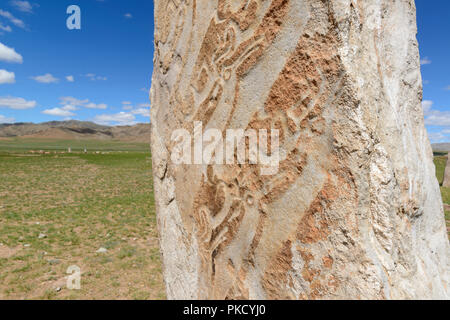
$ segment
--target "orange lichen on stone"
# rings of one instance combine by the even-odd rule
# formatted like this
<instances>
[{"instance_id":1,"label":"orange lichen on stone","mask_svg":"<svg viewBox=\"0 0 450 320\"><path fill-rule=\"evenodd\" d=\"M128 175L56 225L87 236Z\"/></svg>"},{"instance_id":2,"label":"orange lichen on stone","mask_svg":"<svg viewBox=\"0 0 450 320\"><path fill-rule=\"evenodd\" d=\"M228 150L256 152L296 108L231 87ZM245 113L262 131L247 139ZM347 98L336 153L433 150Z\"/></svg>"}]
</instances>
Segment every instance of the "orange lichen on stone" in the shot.
<instances>
[{"instance_id":1,"label":"orange lichen on stone","mask_svg":"<svg viewBox=\"0 0 450 320\"><path fill-rule=\"evenodd\" d=\"M334 260L333 259L331 256L327 256L322 258L323 264L325 268L330 269L332 268Z\"/></svg>"},{"instance_id":2,"label":"orange lichen on stone","mask_svg":"<svg viewBox=\"0 0 450 320\"><path fill-rule=\"evenodd\" d=\"M288 281L288 271L292 269L292 259L293 255L291 250L292 244L290 240L284 242L282 246L264 273L262 284L266 292L268 299L283 299L293 298L291 293L287 291L285 285Z\"/></svg>"},{"instance_id":3,"label":"orange lichen on stone","mask_svg":"<svg viewBox=\"0 0 450 320\"><path fill-rule=\"evenodd\" d=\"M326 238L330 233L329 229L330 225L327 215L325 211L337 197L336 186L328 182L319 193L306 212L299 225L297 231L297 238L303 243L308 244L315 243Z\"/></svg>"}]
</instances>

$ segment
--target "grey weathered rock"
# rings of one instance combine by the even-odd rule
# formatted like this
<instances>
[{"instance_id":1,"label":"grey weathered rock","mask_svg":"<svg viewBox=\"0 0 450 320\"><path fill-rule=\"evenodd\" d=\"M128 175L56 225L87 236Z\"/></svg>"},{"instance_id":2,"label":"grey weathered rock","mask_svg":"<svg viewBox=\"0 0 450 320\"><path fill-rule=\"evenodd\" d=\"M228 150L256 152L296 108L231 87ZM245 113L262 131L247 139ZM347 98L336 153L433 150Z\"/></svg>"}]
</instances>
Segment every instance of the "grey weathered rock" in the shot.
<instances>
[{"instance_id":1,"label":"grey weathered rock","mask_svg":"<svg viewBox=\"0 0 450 320\"><path fill-rule=\"evenodd\" d=\"M449 298L449 248L440 193L421 108L422 90L414 0L331 0L155 0L155 52L152 88L152 147L155 193L167 296L172 299L206 298L295 299L412 299ZM259 165L176 165L171 159L176 143L171 139L174 130L183 128L192 133L194 121L201 121L204 128L216 128L224 133L228 129L280 129L280 147L284 154L277 173L271 176L261 176Z\"/></svg>"},{"instance_id":2,"label":"grey weathered rock","mask_svg":"<svg viewBox=\"0 0 450 320\"><path fill-rule=\"evenodd\" d=\"M444 173L443 184L444 187L450 188L450 156L448 155L447 161Z\"/></svg>"},{"instance_id":3,"label":"grey weathered rock","mask_svg":"<svg viewBox=\"0 0 450 320\"><path fill-rule=\"evenodd\" d=\"M61 263L62 262L58 259L52 259L48 260L48 263L51 265L57 265Z\"/></svg>"}]
</instances>

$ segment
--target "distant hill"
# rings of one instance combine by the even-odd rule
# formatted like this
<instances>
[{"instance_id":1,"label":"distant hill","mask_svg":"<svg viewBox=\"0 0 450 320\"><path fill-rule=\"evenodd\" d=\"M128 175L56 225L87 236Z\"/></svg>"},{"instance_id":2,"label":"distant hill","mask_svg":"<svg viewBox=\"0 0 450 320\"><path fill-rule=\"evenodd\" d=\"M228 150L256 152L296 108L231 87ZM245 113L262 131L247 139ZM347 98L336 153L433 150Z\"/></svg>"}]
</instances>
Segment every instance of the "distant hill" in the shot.
<instances>
[{"instance_id":1,"label":"distant hill","mask_svg":"<svg viewBox=\"0 0 450 320\"><path fill-rule=\"evenodd\" d=\"M450 152L450 143L439 143L435 144L432 144L432 148L434 152Z\"/></svg>"},{"instance_id":2,"label":"distant hill","mask_svg":"<svg viewBox=\"0 0 450 320\"><path fill-rule=\"evenodd\" d=\"M0 138L22 137L25 138L36 138L74 140L90 139L101 140L114 140L136 142L150 142L150 124L139 124L132 126L105 126L96 124L92 122L74 121L54 121L39 124L29 123L0 124Z\"/></svg>"}]
</instances>

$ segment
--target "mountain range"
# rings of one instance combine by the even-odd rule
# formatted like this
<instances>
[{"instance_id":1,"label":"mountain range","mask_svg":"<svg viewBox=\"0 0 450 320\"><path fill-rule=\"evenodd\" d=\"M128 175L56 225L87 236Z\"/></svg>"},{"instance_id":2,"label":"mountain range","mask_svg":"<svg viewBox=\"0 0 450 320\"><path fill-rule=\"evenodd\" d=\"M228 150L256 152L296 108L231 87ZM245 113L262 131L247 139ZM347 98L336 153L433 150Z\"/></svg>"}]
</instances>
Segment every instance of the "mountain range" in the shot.
<instances>
[{"instance_id":1,"label":"mountain range","mask_svg":"<svg viewBox=\"0 0 450 320\"><path fill-rule=\"evenodd\" d=\"M136 142L150 142L150 124L138 124L131 126L111 126L101 125L91 122L70 120L72 121L55 121L36 124L30 123L0 124L0 138L10 138L14 137L29 138L55 139L72 140L90 139L99 140L114 140Z\"/></svg>"},{"instance_id":2,"label":"mountain range","mask_svg":"<svg viewBox=\"0 0 450 320\"><path fill-rule=\"evenodd\" d=\"M450 152L450 143L435 143L437 144L432 144L433 151L436 152Z\"/></svg>"}]
</instances>

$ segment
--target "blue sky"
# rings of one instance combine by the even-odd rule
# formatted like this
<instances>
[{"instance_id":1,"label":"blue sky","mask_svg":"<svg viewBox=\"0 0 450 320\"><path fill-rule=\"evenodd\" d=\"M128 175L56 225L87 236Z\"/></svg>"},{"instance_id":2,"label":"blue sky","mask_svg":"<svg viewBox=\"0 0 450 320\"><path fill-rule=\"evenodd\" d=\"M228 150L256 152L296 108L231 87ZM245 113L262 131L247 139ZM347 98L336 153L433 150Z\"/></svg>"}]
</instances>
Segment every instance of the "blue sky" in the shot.
<instances>
[{"instance_id":1,"label":"blue sky","mask_svg":"<svg viewBox=\"0 0 450 320\"><path fill-rule=\"evenodd\" d=\"M153 53L153 2L141 0L90 0L68 1L62 0L20 1L0 0L0 122L38 122L69 119L89 120L107 124L128 124L138 122L149 122L149 91L151 80ZM69 30L66 26L66 21L69 16L66 12L68 5L77 4L81 9L81 30Z\"/></svg>"},{"instance_id":2,"label":"blue sky","mask_svg":"<svg viewBox=\"0 0 450 320\"><path fill-rule=\"evenodd\" d=\"M449 60L450 52L450 1L446 0L416 0L418 29L418 37L422 61L422 75L424 83L424 101L425 121L431 142L450 142L450 64Z\"/></svg>"},{"instance_id":3,"label":"blue sky","mask_svg":"<svg viewBox=\"0 0 450 320\"><path fill-rule=\"evenodd\" d=\"M153 51L153 0L42 0L38 1L2 0L0 4L0 122L38 122L69 119L87 120L105 124L130 124L138 122L149 122L149 103L148 93L151 83ZM448 60L450 49L450 0L416 0L419 33L418 38L420 46L424 84L424 106L426 123L432 142L450 141L450 64ZM66 8L74 3L81 8L81 30L68 30L66 26Z\"/></svg>"}]
</instances>

